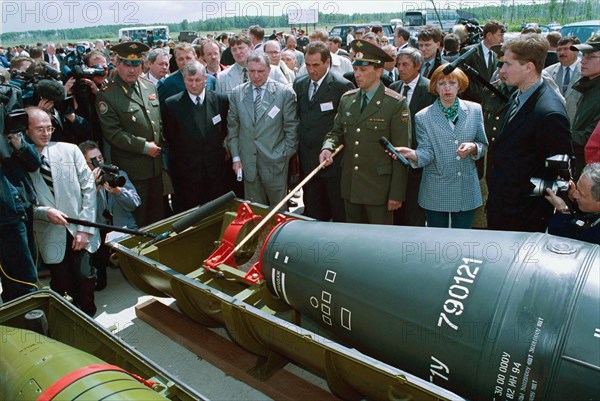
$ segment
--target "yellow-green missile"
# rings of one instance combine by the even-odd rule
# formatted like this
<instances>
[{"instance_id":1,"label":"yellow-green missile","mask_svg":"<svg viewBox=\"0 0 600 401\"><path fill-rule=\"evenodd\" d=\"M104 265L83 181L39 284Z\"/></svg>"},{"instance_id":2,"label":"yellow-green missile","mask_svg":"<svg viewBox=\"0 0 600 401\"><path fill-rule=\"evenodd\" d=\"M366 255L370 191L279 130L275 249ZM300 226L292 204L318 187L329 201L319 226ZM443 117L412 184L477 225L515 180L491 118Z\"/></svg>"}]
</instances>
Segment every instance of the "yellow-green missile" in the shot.
<instances>
[{"instance_id":1,"label":"yellow-green missile","mask_svg":"<svg viewBox=\"0 0 600 401\"><path fill-rule=\"evenodd\" d=\"M0 366L0 400L24 400L101 400L105 399L131 401L140 400L151 401L168 399L152 389L152 383L135 376L116 366L111 365L92 355L32 331L4 326L0 326L1 339Z\"/></svg>"}]
</instances>

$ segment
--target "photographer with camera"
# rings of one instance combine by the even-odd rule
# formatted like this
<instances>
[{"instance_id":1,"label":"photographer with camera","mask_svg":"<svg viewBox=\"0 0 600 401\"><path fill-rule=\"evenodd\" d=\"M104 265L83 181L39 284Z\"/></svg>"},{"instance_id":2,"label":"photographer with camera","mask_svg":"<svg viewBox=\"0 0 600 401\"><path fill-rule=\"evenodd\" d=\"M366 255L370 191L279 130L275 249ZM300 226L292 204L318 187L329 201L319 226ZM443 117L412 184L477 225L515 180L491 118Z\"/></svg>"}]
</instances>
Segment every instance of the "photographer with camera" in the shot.
<instances>
[{"instance_id":1,"label":"photographer with camera","mask_svg":"<svg viewBox=\"0 0 600 401\"><path fill-rule=\"evenodd\" d=\"M87 120L91 128L91 134L86 138L94 141L102 147L103 138L98 115L95 106L97 94L107 85L110 66L105 56L103 51L96 50L86 54L83 60L84 64L75 66L72 71L72 74L66 82L65 87L68 95L74 97L77 114Z\"/></svg>"},{"instance_id":2,"label":"photographer with camera","mask_svg":"<svg viewBox=\"0 0 600 401\"><path fill-rule=\"evenodd\" d=\"M593 163L587 165L583 170L581 176L576 184L570 181L568 192L568 199L576 204L569 206L567 201L559 196L550 188L546 189L547 194L546 198L555 208L556 212L549 223L548 229L548 233L560 236L584 241L597 244L600 244L600 163Z\"/></svg>"},{"instance_id":3,"label":"photographer with camera","mask_svg":"<svg viewBox=\"0 0 600 401\"><path fill-rule=\"evenodd\" d=\"M41 164L40 158L34 147L26 142L23 138L22 132L27 126L27 114L22 110L16 110L9 114L5 113L5 101L0 104L0 149L0 239L0 281L2 285L2 301L6 302L36 290L37 273L33 257L34 244L32 224L33 218L33 206L36 201L32 183L28 173L38 170ZM3 99L11 99L7 92L17 90L3 85L2 90ZM11 105L6 103L9 110Z\"/></svg>"},{"instance_id":4,"label":"photographer with camera","mask_svg":"<svg viewBox=\"0 0 600 401\"><path fill-rule=\"evenodd\" d=\"M53 136L54 140L58 142L66 142L76 144L80 143L90 138L91 127L85 118L75 113L75 107L72 97L66 97L66 89L60 81L44 79L38 82L35 86L35 90L39 97L38 107L46 111L50 115L55 132Z\"/></svg>"},{"instance_id":5,"label":"photographer with camera","mask_svg":"<svg viewBox=\"0 0 600 401\"><path fill-rule=\"evenodd\" d=\"M97 143L90 141L85 141L78 146L83 154L89 168L93 173L96 185L97 204L96 211L96 222L104 224L133 229L137 229L138 227L132 213L135 209L141 205L141 200L135 188L124 171L115 166L104 164L104 159ZM109 258L109 249L104 243L107 231L101 230L101 246L91 259L91 264L97 269L97 279L96 290L99 291L105 288L107 284L106 267L111 265Z\"/></svg>"}]
</instances>

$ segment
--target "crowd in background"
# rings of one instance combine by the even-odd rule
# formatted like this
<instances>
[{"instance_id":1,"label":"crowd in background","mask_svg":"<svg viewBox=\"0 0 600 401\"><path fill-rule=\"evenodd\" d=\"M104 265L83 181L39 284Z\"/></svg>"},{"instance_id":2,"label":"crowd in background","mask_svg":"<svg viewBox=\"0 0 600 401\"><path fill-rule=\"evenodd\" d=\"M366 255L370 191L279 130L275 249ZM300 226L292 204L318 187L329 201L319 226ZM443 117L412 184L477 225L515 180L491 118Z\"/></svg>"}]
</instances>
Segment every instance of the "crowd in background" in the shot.
<instances>
[{"instance_id":1,"label":"crowd in background","mask_svg":"<svg viewBox=\"0 0 600 401\"><path fill-rule=\"evenodd\" d=\"M26 108L28 121L24 137L12 132L9 139L13 154L2 163L3 197L11 197L13 217L2 211L2 297L5 302L33 289L6 277L35 284L37 253L52 275L52 289L72 295L83 311L94 316L93 292L106 286L107 249L101 244L106 233L67 221L69 217L136 229L209 201L233 189L238 197L271 206L279 205L293 185L324 161L327 166L303 188L304 215L325 221L524 231L547 231L600 244L600 83L600 35L584 38L527 32L505 42L505 25L494 20L482 26L480 43L471 43L468 31L460 24L447 34L432 26L423 27L416 36L399 26L392 37L385 37L381 26L349 33L347 42L322 30L275 32L269 37L259 25L235 34L210 35L190 43L157 40L154 47L125 40L112 44L99 40L82 52L72 43L0 48L0 73L22 98L12 105ZM382 136L390 138L398 156L407 158L407 167L393 160L378 143ZM558 189L537 191L530 178L559 182ZM546 158L561 154L572 169L547 167ZM469 55L459 68L446 68L468 51ZM343 143L343 154L331 155Z\"/></svg>"}]
</instances>

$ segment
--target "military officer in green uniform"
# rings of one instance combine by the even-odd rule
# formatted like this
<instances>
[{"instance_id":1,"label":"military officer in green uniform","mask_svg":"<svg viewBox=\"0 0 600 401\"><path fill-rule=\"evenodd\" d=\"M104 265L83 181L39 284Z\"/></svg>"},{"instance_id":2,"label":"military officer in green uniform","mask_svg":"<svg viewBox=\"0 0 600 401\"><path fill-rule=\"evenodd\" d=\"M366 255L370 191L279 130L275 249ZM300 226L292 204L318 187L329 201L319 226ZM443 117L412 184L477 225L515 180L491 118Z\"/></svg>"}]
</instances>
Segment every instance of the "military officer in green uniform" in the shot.
<instances>
[{"instance_id":1,"label":"military officer in green uniform","mask_svg":"<svg viewBox=\"0 0 600 401\"><path fill-rule=\"evenodd\" d=\"M484 87L481 105L484 117L484 126L487 139L490 144L495 142L500 133L502 123L504 116L508 109L508 102L497 95L487 88ZM485 210L488 195L488 191L486 179L487 169L490 163L490 154L486 153L485 157L479 159L476 162L480 182L483 201L483 205L476 209L473 221L473 228L487 228L487 218ZM490 47L496 54L498 73L498 80L492 83L502 94L509 98L517 88L506 85L506 74L499 71L503 63L503 56L500 45Z\"/></svg>"},{"instance_id":2,"label":"military officer in green uniform","mask_svg":"<svg viewBox=\"0 0 600 401\"><path fill-rule=\"evenodd\" d=\"M135 210L134 216L139 226L145 226L164 217L161 145L161 120L158 97L155 86L148 80L140 76L143 53L150 50L147 45L137 42L123 42L110 49L117 54L116 68L117 72L114 78L97 96L96 105L104 138L111 147L112 163L121 168L127 173L141 198L141 206Z\"/></svg>"},{"instance_id":3,"label":"military officer in green uniform","mask_svg":"<svg viewBox=\"0 0 600 401\"><path fill-rule=\"evenodd\" d=\"M388 157L379 143L379 139L384 136L395 146L411 146L411 125L409 108L405 98L396 92L385 87L381 82L384 63L395 60L380 48L364 40L355 40L350 44L355 53L353 67L358 88L347 92L342 96L332 131L326 135L319 158L321 162L325 161L329 166L332 162L332 153L341 143L345 146L341 182L341 193L345 203L347 223L393 224L393 211L401 207L405 197L407 178L407 167Z\"/></svg>"}]
</instances>

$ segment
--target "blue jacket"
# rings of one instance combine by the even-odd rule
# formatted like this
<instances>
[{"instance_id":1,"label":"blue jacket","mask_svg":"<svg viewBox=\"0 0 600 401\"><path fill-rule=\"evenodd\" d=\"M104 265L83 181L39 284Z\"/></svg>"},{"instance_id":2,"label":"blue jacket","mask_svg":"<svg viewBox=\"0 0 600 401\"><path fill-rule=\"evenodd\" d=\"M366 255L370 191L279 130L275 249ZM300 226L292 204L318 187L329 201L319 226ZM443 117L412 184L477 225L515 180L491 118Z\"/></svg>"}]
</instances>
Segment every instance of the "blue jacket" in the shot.
<instances>
[{"instance_id":1,"label":"blue jacket","mask_svg":"<svg viewBox=\"0 0 600 401\"><path fill-rule=\"evenodd\" d=\"M37 170L41 164L40 158L38 153L32 145L23 140L23 144L20 150L14 151L11 157L2 161L0 165L0 225L13 224L19 221L26 219L26 210L34 204L36 200L30 178L27 172L33 172Z\"/></svg>"},{"instance_id":2,"label":"blue jacket","mask_svg":"<svg viewBox=\"0 0 600 401\"><path fill-rule=\"evenodd\" d=\"M593 224L589 227L580 227L575 223L573 215L569 214L556 213L549 222L548 233L563 237L575 239L596 244L600 244L600 224ZM597 219L594 223L598 223Z\"/></svg>"}]
</instances>

